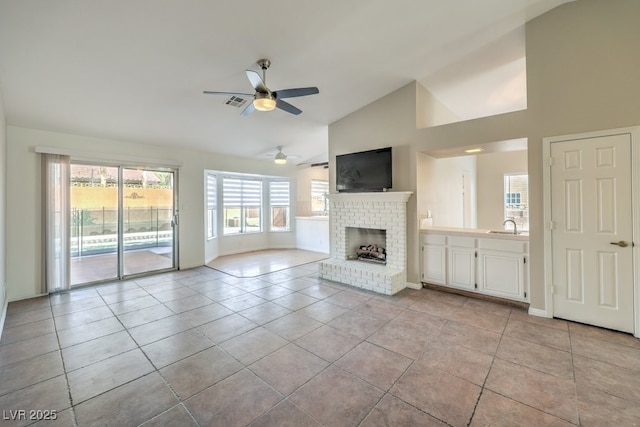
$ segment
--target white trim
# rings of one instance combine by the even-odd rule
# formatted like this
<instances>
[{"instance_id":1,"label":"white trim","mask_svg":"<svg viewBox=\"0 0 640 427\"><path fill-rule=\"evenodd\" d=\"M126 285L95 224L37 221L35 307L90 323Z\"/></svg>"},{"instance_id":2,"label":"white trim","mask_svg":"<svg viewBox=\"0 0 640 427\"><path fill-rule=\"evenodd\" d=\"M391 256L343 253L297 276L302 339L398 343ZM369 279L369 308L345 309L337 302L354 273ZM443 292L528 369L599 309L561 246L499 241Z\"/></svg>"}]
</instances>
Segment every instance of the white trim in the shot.
<instances>
[{"instance_id":1,"label":"white trim","mask_svg":"<svg viewBox=\"0 0 640 427\"><path fill-rule=\"evenodd\" d=\"M1 340L7 313L8 307L8 300L5 299L4 304L2 308L2 310L0 314L0 342Z\"/></svg>"},{"instance_id":2,"label":"white trim","mask_svg":"<svg viewBox=\"0 0 640 427\"><path fill-rule=\"evenodd\" d=\"M548 311L533 308L530 307L528 311L528 314L533 316L549 318L553 317L547 312Z\"/></svg>"},{"instance_id":3,"label":"white trim","mask_svg":"<svg viewBox=\"0 0 640 427\"><path fill-rule=\"evenodd\" d=\"M552 270L552 232L549 226L551 219L551 181L550 162L551 144L571 140L630 134L631 140L632 174L631 178L632 192L632 208L633 242L640 245L640 197L636 194L640 188L640 149L633 147L640 144L640 126L613 129L543 138L543 185L544 221L544 275L545 297L545 310L530 309L528 314L534 314L532 310L546 313L548 317L553 317ZM640 338L640 248L635 243L632 248L633 254L634 306L634 336Z\"/></svg>"},{"instance_id":4,"label":"white trim","mask_svg":"<svg viewBox=\"0 0 640 427\"><path fill-rule=\"evenodd\" d=\"M356 193L345 192L341 193L333 193L328 195L329 199L336 202L402 202L406 203L413 192L372 192Z\"/></svg>"},{"instance_id":5,"label":"white trim","mask_svg":"<svg viewBox=\"0 0 640 427\"><path fill-rule=\"evenodd\" d=\"M551 156L551 138L544 138L543 142L543 233L544 257L544 300L545 302L543 310L530 308L528 313L533 314L534 310L546 314L543 317L553 318L553 312L552 281L553 280L552 269L552 231L549 225L551 221L551 165L549 160Z\"/></svg>"},{"instance_id":6,"label":"white trim","mask_svg":"<svg viewBox=\"0 0 640 427\"><path fill-rule=\"evenodd\" d=\"M150 167L154 166L157 167L178 168L183 166L183 162L175 160L134 157L134 156L105 153L94 151L86 151L64 148L40 146L35 146L35 153L63 155L70 156L73 161L87 161L92 162L99 161L103 163L112 163L120 165L124 163L128 165L134 165Z\"/></svg>"},{"instance_id":7,"label":"white trim","mask_svg":"<svg viewBox=\"0 0 640 427\"><path fill-rule=\"evenodd\" d=\"M421 283L419 284L406 281L406 287L412 289L419 290L423 287Z\"/></svg>"}]
</instances>

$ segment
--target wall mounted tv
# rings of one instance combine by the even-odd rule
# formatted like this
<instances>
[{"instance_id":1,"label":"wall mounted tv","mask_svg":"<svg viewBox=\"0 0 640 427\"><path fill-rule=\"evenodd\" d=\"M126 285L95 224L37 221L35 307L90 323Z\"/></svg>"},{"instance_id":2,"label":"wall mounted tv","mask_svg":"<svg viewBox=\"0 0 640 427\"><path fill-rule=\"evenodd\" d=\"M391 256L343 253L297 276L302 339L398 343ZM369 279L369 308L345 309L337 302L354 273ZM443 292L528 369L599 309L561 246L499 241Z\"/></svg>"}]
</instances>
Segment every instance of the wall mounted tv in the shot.
<instances>
[{"instance_id":1,"label":"wall mounted tv","mask_svg":"<svg viewBox=\"0 0 640 427\"><path fill-rule=\"evenodd\" d=\"M392 152L391 147L379 149L347 154L336 156L336 183L338 192L368 192L385 191L392 188Z\"/></svg>"}]
</instances>

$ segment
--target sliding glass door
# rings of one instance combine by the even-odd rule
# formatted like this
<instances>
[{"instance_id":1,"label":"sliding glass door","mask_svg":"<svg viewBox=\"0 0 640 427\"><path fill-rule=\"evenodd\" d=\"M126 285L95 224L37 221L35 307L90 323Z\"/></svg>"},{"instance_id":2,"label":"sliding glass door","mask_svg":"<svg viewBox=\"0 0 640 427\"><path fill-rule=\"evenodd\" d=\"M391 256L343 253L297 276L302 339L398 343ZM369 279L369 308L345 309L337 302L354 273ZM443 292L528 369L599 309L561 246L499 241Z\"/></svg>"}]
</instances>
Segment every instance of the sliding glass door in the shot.
<instances>
[{"instance_id":1,"label":"sliding glass door","mask_svg":"<svg viewBox=\"0 0 640 427\"><path fill-rule=\"evenodd\" d=\"M122 209L123 225L123 263L124 275L131 275L173 268L174 264L174 230L175 226L174 205L174 172L155 171L147 169L122 169L123 185Z\"/></svg>"},{"instance_id":2,"label":"sliding glass door","mask_svg":"<svg viewBox=\"0 0 640 427\"><path fill-rule=\"evenodd\" d=\"M149 169L136 169L101 165L72 163L70 200L71 234L71 286L104 281L161 270L175 269L175 194L174 190L175 172Z\"/></svg>"}]
</instances>

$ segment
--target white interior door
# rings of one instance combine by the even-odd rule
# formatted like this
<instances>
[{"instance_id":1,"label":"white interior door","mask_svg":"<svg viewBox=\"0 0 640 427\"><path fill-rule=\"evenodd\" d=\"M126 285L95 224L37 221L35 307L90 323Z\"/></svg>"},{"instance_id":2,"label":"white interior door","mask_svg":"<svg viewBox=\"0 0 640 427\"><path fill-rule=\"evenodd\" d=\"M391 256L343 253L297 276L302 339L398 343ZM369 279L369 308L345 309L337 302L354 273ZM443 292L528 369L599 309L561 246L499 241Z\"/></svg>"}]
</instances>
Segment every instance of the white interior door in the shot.
<instances>
[{"instance_id":1,"label":"white interior door","mask_svg":"<svg viewBox=\"0 0 640 427\"><path fill-rule=\"evenodd\" d=\"M623 134L551 143L551 175L552 269L554 316L626 332L634 332L634 296L632 239L631 138L630 134Z\"/></svg>"}]
</instances>

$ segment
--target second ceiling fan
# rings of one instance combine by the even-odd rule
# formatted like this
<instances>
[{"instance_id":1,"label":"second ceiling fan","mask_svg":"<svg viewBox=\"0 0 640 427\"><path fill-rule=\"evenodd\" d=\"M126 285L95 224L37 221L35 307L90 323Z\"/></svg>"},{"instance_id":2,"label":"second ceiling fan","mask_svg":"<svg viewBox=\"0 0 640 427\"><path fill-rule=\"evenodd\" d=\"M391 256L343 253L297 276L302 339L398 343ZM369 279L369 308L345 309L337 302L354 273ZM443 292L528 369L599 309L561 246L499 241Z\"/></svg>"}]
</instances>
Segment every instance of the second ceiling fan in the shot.
<instances>
[{"instance_id":1,"label":"second ceiling fan","mask_svg":"<svg viewBox=\"0 0 640 427\"><path fill-rule=\"evenodd\" d=\"M266 71L272 63L267 59L260 59L257 62L263 72L262 78L256 71L250 70L246 70L247 77L255 90L255 94L235 92L204 91L204 94L253 97L253 102L247 105L241 113L242 117L251 114L254 110L265 111L270 111L277 108L298 116L303 111L282 99L318 94L320 90L316 87L295 88L272 91L266 86Z\"/></svg>"}]
</instances>

